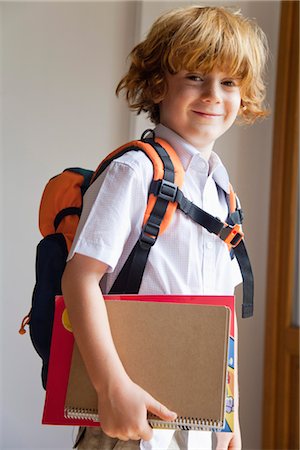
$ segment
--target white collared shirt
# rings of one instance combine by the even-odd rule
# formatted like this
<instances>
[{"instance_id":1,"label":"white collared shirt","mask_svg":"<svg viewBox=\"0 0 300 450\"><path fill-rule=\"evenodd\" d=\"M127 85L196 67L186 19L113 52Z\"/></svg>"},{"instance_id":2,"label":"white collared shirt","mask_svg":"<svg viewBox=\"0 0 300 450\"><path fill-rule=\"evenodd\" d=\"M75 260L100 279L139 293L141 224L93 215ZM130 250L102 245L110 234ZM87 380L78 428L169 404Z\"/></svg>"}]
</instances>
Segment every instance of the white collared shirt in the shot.
<instances>
[{"instance_id":1,"label":"white collared shirt","mask_svg":"<svg viewBox=\"0 0 300 450\"><path fill-rule=\"evenodd\" d=\"M153 175L152 163L144 153L131 151L111 163L104 173L94 182L85 195L83 211L76 235L68 259L78 253L98 259L109 266L108 272L101 282L102 291L108 292L140 234L146 205L149 186ZM217 237L195 223L181 211L176 210L172 220L165 233L159 236L150 252L140 289L140 294L172 294L229 295L233 294L234 288L242 279L236 259L231 260L226 244ZM158 125L155 130L155 134L170 143L177 153L185 169L185 177L182 189L185 196L201 208L222 220L226 220L228 208L224 191L228 190L228 175L218 156L213 152L207 162L196 149L171 130L162 125Z\"/></svg>"},{"instance_id":2,"label":"white collared shirt","mask_svg":"<svg viewBox=\"0 0 300 450\"><path fill-rule=\"evenodd\" d=\"M152 163L143 152L130 151L111 163L104 173L94 182L85 195L83 211L74 241L68 259L78 253L97 259L108 265L108 272L101 281L101 288L104 293L108 292L136 242L140 234L147 202L148 191L153 175ZM227 245L217 237L195 223L183 213L177 209L165 233L159 236L149 255L140 290L140 294L186 294L209 295L233 295L234 287L242 281L241 275L236 259L231 260ZM207 162L196 149L171 130L160 124L155 129L156 136L168 141L178 154L185 171L185 177L182 190L186 197L206 211L222 220L227 220L228 208L224 191L228 191L228 175L218 156L213 152ZM173 433L171 430L154 430L153 440L141 443L141 449L147 450L167 449ZM191 432L190 436L197 448L208 448L205 443L210 442L210 432Z\"/></svg>"}]
</instances>

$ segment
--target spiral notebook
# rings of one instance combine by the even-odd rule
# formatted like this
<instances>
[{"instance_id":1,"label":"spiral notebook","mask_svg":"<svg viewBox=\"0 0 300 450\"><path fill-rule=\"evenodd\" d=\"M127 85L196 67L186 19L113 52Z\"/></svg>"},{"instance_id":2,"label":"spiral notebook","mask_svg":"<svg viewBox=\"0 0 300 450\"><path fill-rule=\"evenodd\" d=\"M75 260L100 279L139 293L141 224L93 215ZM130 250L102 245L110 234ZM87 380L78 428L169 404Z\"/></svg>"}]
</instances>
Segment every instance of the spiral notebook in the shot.
<instances>
[{"instance_id":1,"label":"spiral notebook","mask_svg":"<svg viewBox=\"0 0 300 450\"><path fill-rule=\"evenodd\" d=\"M166 422L153 415L148 416L149 423L156 428L178 428L204 430L221 430L232 431L233 420L228 420L228 407L232 403L228 397L228 392L230 377L228 364L233 362L230 358L230 335L233 336L233 323L231 319L233 308L233 297L171 296L110 296L105 299L113 338L121 360L129 376L152 395L172 410L177 411L178 417L174 422ZM91 384L77 347L73 340L68 353L57 357L57 352L62 350L62 340L55 342L55 336L63 330L72 336L63 303L63 298L57 300L46 397L43 423L55 423L92 426L99 425L96 392ZM63 389L57 386L62 360L67 372ZM63 416L64 420L58 419L58 415Z\"/></svg>"}]
</instances>

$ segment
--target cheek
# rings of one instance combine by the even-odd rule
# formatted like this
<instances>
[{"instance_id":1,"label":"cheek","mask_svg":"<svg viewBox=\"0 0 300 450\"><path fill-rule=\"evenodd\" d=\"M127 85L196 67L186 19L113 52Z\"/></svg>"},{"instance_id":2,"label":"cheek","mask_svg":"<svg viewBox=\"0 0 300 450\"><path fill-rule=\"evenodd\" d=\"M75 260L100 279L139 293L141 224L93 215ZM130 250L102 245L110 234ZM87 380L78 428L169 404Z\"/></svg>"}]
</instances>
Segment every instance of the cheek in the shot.
<instances>
[{"instance_id":1,"label":"cheek","mask_svg":"<svg viewBox=\"0 0 300 450\"><path fill-rule=\"evenodd\" d=\"M241 105L241 97L240 93L238 93L235 98L234 101L234 110L236 114L238 113Z\"/></svg>"},{"instance_id":2,"label":"cheek","mask_svg":"<svg viewBox=\"0 0 300 450\"><path fill-rule=\"evenodd\" d=\"M167 117L168 116L173 115L177 116L179 112L181 112L184 106L186 99L185 101L185 96L178 92L176 92L176 95L167 95L164 99L160 104L160 110L162 115Z\"/></svg>"},{"instance_id":3,"label":"cheek","mask_svg":"<svg viewBox=\"0 0 300 450\"><path fill-rule=\"evenodd\" d=\"M229 116L235 119L235 118L238 114L240 107L241 102L241 98L240 96L236 96L233 100L232 98L231 100L228 104L228 108Z\"/></svg>"}]
</instances>

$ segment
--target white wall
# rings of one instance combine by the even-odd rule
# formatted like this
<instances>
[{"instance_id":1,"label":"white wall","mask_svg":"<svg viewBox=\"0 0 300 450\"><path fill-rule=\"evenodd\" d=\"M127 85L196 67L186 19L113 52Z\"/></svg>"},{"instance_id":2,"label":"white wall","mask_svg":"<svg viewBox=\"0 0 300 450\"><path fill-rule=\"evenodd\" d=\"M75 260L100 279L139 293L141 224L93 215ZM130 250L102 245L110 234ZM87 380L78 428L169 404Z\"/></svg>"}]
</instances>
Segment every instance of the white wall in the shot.
<instances>
[{"instance_id":1,"label":"white wall","mask_svg":"<svg viewBox=\"0 0 300 450\"><path fill-rule=\"evenodd\" d=\"M104 154L143 130L148 123L143 117L135 118L129 113L123 101L115 99L114 90L117 82L125 70L125 59L135 41L139 40L151 23L163 10L191 2L127 2L89 3L25 3L9 2L0 4L0 17L4 18L0 41L3 51L3 65L0 73L3 83L3 147L0 155L2 188L4 197L1 210L3 265L0 275L2 304L1 318L3 379L1 393L3 435L1 439L1 449L54 449L71 447L72 430L66 427L41 427L40 422L43 398L39 375L40 362L30 346L28 334L22 337L17 334L20 320L29 308L34 280L35 247L40 237L37 226L37 212L41 193L47 179L67 166L95 167ZM247 215L245 230L256 279L255 314L253 319L239 321L240 357L241 422L245 450L260 449L265 293L268 221L268 210L273 117L250 128L236 127L216 143L216 149L228 168L232 182L237 189ZM246 16L255 17L268 35L273 56L269 64L269 86L268 99L272 108L274 99L279 12L280 2L246 2L235 2Z\"/></svg>"},{"instance_id":2,"label":"white wall","mask_svg":"<svg viewBox=\"0 0 300 450\"><path fill-rule=\"evenodd\" d=\"M42 449L71 448L72 429L42 427L40 423L44 393L40 381L40 361L31 347L28 334L22 337L18 333L19 321L29 310L34 279L35 247L40 238L37 221L39 200L46 181L65 167L78 165L89 168L95 168L104 155L129 138L129 115L125 103L116 99L114 93L115 87L125 69L125 60L133 44L132 31L135 26L135 3L118 2L96 3L13 3L1 3L3 18L3 59L4 153L2 186L5 196L1 217L4 222L4 248L2 333L4 349L4 358L2 420L4 431L1 445L3 449L15 448Z\"/></svg>"},{"instance_id":3,"label":"white wall","mask_svg":"<svg viewBox=\"0 0 300 450\"><path fill-rule=\"evenodd\" d=\"M3 93L2 84L2 75L3 71L2 58L2 52L0 51L0 179L3 180L4 171L3 168L3 144L2 121L2 101L1 101ZM3 246L3 239L0 239L0 301L0 318L4 317L3 316L3 301L4 297L3 282L4 279L3 274ZM1 334L0 343L0 405L3 405L3 366L4 368L3 359L3 339ZM0 211L3 212L3 183L0 183ZM0 442L2 442L3 430L3 422L4 421L0 420ZM0 219L0 236L3 236L3 226L2 213ZM2 10L0 7L0 31L2 28ZM2 48L2 33L0 33L0 49ZM2 419L2 412L0 416ZM2 329L2 325L0 329Z\"/></svg>"}]
</instances>

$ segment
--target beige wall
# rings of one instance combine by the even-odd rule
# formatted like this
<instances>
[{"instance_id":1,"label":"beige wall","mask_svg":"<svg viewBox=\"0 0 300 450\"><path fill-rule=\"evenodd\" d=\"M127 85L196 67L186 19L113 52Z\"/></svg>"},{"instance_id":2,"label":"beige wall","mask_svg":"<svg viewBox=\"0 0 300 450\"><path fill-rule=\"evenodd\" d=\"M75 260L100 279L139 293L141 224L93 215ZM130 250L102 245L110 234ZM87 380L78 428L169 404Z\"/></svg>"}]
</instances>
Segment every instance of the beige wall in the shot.
<instances>
[{"instance_id":1,"label":"beige wall","mask_svg":"<svg viewBox=\"0 0 300 450\"><path fill-rule=\"evenodd\" d=\"M64 168L76 165L94 169L106 153L129 138L129 114L124 102L118 101L114 94L115 86L125 69L125 59L133 44L133 30L135 26L135 4L123 2L91 3L21 3L7 2L0 5L4 21L3 32L3 93L4 121L3 149L4 173L1 182L5 197L3 212L5 212L4 229L4 284L2 326L4 349L4 369L2 390L3 400L1 409L4 432L1 448L55 449L60 448L71 448L72 428L53 428L40 426L44 393L41 388L40 377L40 362L30 345L28 334L22 337L17 334L20 320L29 310L34 279L35 247L40 238L37 220L39 200L46 181Z\"/></svg>"},{"instance_id":2,"label":"beige wall","mask_svg":"<svg viewBox=\"0 0 300 450\"><path fill-rule=\"evenodd\" d=\"M21 337L17 334L20 319L29 308L34 280L35 246L40 238L37 226L37 213L40 196L46 180L66 166L95 167L103 155L131 137L137 136L149 123L142 117L136 118L128 112L124 102L114 98L115 85L125 70L125 60L134 42L138 41L150 24L163 10L191 2L121 2L63 3L28 3L9 2L0 4L0 13L4 19L0 41L3 49L1 79L2 77L3 135L0 159L2 172L1 183L4 200L1 212L3 259L1 286L2 302L1 326L2 336L2 394L1 422L3 426L1 448L35 449L50 448L71 448L72 430L68 428L42 427L40 421L43 398L39 376L40 364L29 343L29 336ZM215 148L228 168L233 183L242 199L247 218L245 226L248 248L252 259L256 282L255 317L246 321L239 319L240 355L241 419L244 438L244 449L260 449L266 260L272 129L273 117L250 128L236 127L216 143ZM273 56L269 63L269 104L274 105L274 96L279 10L279 2L235 2L245 15L256 18L268 35Z\"/></svg>"}]
</instances>

